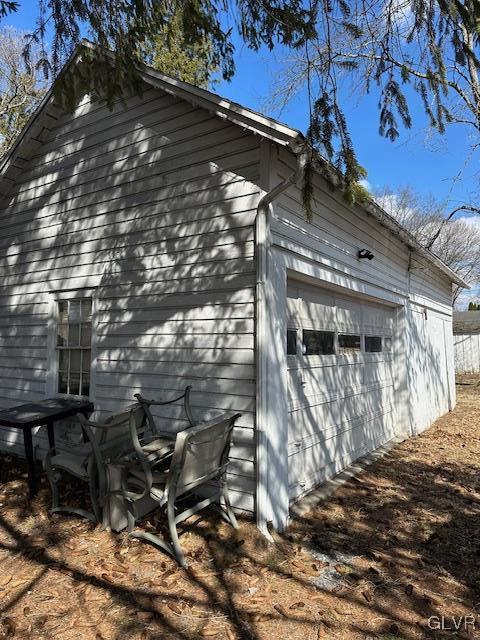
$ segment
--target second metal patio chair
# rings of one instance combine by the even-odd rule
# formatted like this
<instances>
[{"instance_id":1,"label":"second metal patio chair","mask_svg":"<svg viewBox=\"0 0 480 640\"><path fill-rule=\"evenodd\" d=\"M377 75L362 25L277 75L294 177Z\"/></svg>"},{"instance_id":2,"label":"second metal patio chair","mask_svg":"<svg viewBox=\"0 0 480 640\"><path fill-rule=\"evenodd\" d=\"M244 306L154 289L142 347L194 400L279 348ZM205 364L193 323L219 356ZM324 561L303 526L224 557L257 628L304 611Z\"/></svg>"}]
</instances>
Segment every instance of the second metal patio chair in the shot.
<instances>
[{"instance_id":1,"label":"second metal patio chair","mask_svg":"<svg viewBox=\"0 0 480 640\"><path fill-rule=\"evenodd\" d=\"M234 528L238 527L230 502L226 477L228 464L232 431L239 414L231 416L224 414L217 418L183 430L176 435L174 450L169 460L169 470L164 469L165 460L158 457L152 459L138 438L138 432L133 421L129 424L135 457L121 464L123 473L121 493L126 504L128 516L128 532L133 537L144 539L163 549L175 557L182 567L187 565L178 538L177 525L185 519L210 505L215 505L222 515ZM149 496L157 502L159 507L166 508L170 538L170 542L154 534L142 531L134 531L137 519L135 504ZM195 502L191 507L176 513L177 499L190 495L200 496L201 499ZM209 484L206 497L202 490L206 489Z\"/></svg>"},{"instance_id":2,"label":"second metal patio chair","mask_svg":"<svg viewBox=\"0 0 480 640\"><path fill-rule=\"evenodd\" d=\"M105 498L106 488L105 463L111 457L118 457L131 449L130 426L134 425L140 438L147 428L147 416L143 404L137 403L123 412L113 415L103 422L90 421L81 415L77 416L84 438L84 442L65 446L58 446L47 453L44 464L52 492L52 513L63 512L81 516L95 522L102 522L102 506ZM88 485L93 512L72 505L61 505L59 499L59 486L65 473L75 477Z\"/></svg>"}]
</instances>

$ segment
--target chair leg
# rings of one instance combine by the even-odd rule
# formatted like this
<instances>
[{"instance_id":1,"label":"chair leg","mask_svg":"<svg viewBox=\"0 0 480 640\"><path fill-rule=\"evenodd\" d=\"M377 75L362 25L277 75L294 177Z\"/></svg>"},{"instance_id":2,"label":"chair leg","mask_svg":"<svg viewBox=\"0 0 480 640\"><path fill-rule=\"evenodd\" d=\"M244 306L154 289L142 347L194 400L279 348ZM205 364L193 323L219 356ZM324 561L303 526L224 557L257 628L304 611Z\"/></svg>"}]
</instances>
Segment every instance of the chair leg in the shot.
<instances>
[{"instance_id":1,"label":"chair leg","mask_svg":"<svg viewBox=\"0 0 480 640\"><path fill-rule=\"evenodd\" d=\"M125 500L124 505L125 503L127 514L126 512L127 520L127 529L128 535L132 533L135 527L136 521L135 507L133 502Z\"/></svg>"},{"instance_id":2,"label":"chair leg","mask_svg":"<svg viewBox=\"0 0 480 640\"><path fill-rule=\"evenodd\" d=\"M103 480L102 470L98 469L96 464L91 461L88 466L88 472L90 497L94 514L99 523L103 523L103 511L105 500L105 484Z\"/></svg>"},{"instance_id":3,"label":"chair leg","mask_svg":"<svg viewBox=\"0 0 480 640\"><path fill-rule=\"evenodd\" d=\"M99 503L97 496L97 487L95 482L91 480L89 483L90 499L92 504L93 512L97 521L98 522L102 522L102 510Z\"/></svg>"},{"instance_id":4,"label":"chair leg","mask_svg":"<svg viewBox=\"0 0 480 640\"><path fill-rule=\"evenodd\" d=\"M126 501L127 513L127 530L129 537L146 541L160 548L176 559L179 564L183 567L187 566L179 541L175 520L174 501L172 500L167 506L167 513L170 535L171 539L171 543L152 533L142 531L134 530L136 522L135 506L133 502Z\"/></svg>"},{"instance_id":5,"label":"chair leg","mask_svg":"<svg viewBox=\"0 0 480 640\"><path fill-rule=\"evenodd\" d=\"M174 497L169 497L167 505L167 514L169 530L174 554L177 560L182 567L186 567L187 565L183 552L180 545L179 540L175 519Z\"/></svg>"},{"instance_id":6,"label":"chair leg","mask_svg":"<svg viewBox=\"0 0 480 640\"><path fill-rule=\"evenodd\" d=\"M223 499L224 507L221 511L224 518L234 529L238 529L239 525L231 505L228 488L228 484L225 478L220 479L220 489L221 501Z\"/></svg>"},{"instance_id":7,"label":"chair leg","mask_svg":"<svg viewBox=\"0 0 480 640\"><path fill-rule=\"evenodd\" d=\"M51 466L49 460L46 465L46 470L51 489L52 497L52 504L51 513L67 513L85 518L93 522L98 521L97 515L85 510L84 509L60 505L58 483L61 478L61 472Z\"/></svg>"},{"instance_id":8,"label":"chair leg","mask_svg":"<svg viewBox=\"0 0 480 640\"><path fill-rule=\"evenodd\" d=\"M48 479L50 484L52 497L52 506L51 510L52 512L56 511L59 507L59 492L56 477L60 475L59 472L51 470L48 474Z\"/></svg>"}]
</instances>

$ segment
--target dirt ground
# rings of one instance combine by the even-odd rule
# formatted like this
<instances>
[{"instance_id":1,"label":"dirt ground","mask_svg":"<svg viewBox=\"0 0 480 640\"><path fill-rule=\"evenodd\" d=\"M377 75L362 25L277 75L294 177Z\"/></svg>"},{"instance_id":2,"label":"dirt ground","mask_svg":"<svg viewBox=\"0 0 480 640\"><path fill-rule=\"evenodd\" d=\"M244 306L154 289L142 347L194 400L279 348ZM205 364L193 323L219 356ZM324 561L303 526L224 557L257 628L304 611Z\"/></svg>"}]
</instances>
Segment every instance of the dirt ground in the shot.
<instances>
[{"instance_id":1,"label":"dirt ground","mask_svg":"<svg viewBox=\"0 0 480 640\"><path fill-rule=\"evenodd\" d=\"M181 537L190 564L184 571L162 552L143 543L102 531L81 519L48 515L49 489L44 479L41 491L31 505L27 502L24 470L18 460L4 456L0 460L0 638L68 639L192 639L196 638L266 640L369 639L480 638L480 389L475 378L463 378L458 386L458 407L421 435L404 442L289 528L288 533L269 545L246 520L237 533L211 516L190 520Z\"/></svg>"}]
</instances>

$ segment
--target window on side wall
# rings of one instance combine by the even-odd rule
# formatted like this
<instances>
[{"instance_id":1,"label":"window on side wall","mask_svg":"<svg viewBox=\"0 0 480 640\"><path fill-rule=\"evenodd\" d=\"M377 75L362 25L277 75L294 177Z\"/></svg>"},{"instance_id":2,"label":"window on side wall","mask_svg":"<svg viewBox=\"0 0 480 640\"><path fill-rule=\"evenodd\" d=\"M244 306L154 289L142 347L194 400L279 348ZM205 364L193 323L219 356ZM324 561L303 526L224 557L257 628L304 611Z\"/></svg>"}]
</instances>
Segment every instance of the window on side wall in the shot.
<instances>
[{"instance_id":1,"label":"window on side wall","mask_svg":"<svg viewBox=\"0 0 480 640\"><path fill-rule=\"evenodd\" d=\"M57 300L57 322L56 341L57 369L58 373L57 388L58 393L63 394L89 397L90 390L91 353L92 333L92 297L65 299Z\"/></svg>"}]
</instances>

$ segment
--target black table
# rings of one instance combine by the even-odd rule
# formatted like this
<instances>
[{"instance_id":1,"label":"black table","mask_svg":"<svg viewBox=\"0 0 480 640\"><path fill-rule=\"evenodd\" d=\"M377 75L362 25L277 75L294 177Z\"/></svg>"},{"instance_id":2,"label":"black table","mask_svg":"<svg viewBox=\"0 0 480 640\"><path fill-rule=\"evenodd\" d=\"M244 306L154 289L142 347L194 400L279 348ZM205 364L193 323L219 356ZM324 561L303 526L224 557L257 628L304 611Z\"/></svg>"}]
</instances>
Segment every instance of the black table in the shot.
<instances>
[{"instance_id":1,"label":"black table","mask_svg":"<svg viewBox=\"0 0 480 640\"><path fill-rule=\"evenodd\" d=\"M64 418L73 416L80 413L88 417L92 412L94 408L93 404L87 400L78 400L62 398L53 398L37 402L20 405L0 412L0 425L23 430L24 444L28 470L28 480L30 497L35 496L37 489L34 454L32 436L32 429L39 426L46 426L48 431L48 439L50 448L55 448L54 429L54 423Z\"/></svg>"}]
</instances>

